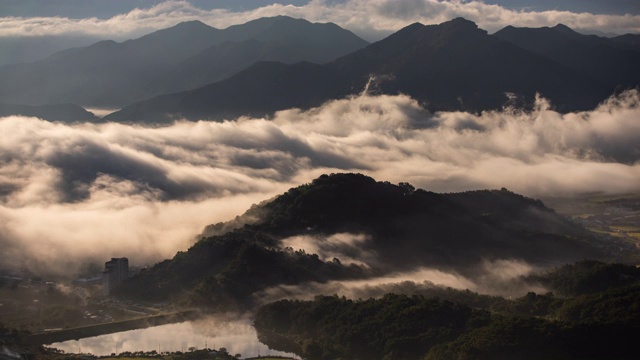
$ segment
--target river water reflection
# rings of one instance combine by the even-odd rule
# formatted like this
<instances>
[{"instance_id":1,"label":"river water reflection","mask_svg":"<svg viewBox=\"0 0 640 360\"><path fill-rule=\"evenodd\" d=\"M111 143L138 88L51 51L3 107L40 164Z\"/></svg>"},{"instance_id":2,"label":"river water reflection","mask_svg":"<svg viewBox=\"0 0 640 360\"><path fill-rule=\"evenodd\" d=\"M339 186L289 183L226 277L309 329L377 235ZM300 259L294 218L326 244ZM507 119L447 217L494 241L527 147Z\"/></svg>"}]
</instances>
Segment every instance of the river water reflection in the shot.
<instances>
[{"instance_id":1,"label":"river water reflection","mask_svg":"<svg viewBox=\"0 0 640 360\"><path fill-rule=\"evenodd\" d=\"M64 351L68 353L90 353L96 355L108 355L112 353L143 351L150 351L154 350L159 352L188 351L191 346L202 350L205 346L212 349L226 348L230 354L240 354L244 357L251 357L261 355L270 355L295 356L292 354L271 350L265 345L259 342L256 332L250 319L245 318L235 319L220 319L211 317L204 319L128 331L56 343L47 345Z\"/></svg>"}]
</instances>

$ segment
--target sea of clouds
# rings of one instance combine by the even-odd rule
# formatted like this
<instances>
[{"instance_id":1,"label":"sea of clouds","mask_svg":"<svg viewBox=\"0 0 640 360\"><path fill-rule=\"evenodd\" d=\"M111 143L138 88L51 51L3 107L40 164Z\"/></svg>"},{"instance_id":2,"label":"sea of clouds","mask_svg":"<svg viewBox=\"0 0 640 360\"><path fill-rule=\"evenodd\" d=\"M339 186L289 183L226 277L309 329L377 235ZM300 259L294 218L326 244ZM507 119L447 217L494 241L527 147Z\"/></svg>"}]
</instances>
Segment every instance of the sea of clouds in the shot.
<instances>
[{"instance_id":1,"label":"sea of clouds","mask_svg":"<svg viewBox=\"0 0 640 360\"><path fill-rule=\"evenodd\" d=\"M37 273L77 274L88 264L98 264L113 256L128 256L132 264L141 265L172 257L176 251L188 249L205 225L231 219L253 205L329 172L360 172L391 183L408 182L419 188L440 192L504 187L531 196L570 194L593 191L623 193L640 191L640 93L634 89L611 98L590 112L559 114L541 97L533 111L526 112L511 108L475 114L460 112L430 113L409 96L357 96L328 102L311 110L290 109L276 113L272 118L242 118L219 122L195 122L179 121L167 126L80 123L71 125L18 116L0 118L0 248L0 264L5 268L26 268Z\"/></svg>"}]
</instances>

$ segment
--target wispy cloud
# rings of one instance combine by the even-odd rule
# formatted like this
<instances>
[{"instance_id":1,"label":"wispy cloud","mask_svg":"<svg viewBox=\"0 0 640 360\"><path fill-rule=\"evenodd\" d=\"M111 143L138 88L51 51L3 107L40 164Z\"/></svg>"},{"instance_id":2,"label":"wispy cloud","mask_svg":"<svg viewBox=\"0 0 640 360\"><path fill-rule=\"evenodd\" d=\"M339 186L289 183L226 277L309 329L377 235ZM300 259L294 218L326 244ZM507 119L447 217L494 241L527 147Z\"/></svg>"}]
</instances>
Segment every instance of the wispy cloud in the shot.
<instances>
[{"instance_id":1,"label":"wispy cloud","mask_svg":"<svg viewBox=\"0 0 640 360\"><path fill-rule=\"evenodd\" d=\"M368 249L367 244L370 240L370 236L363 234L337 233L329 236L318 236L302 235L289 237L281 240L280 243L281 247L285 248L289 247L295 251L302 250L310 254L316 254L324 261L331 261L337 257L343 264L354 264L366 267L373 265L377 262L377 254L373 251Z\"/></svg>"},{"instance_id":2,"label":"wispy cloud","mask_svg":"<svg viewBox=\"0 0 640 360\"><path fill-rule=\"evenodd\" d=\"M307 5L299 6L274 4L246 11L236 12L223 9L204 10L184 1L167 1L149 8L138 9L107 19L92 18L76 19L60 17L38 17L32 18L10 17L0 18L0 36L85 35L118 39L134 38L155 30L169 27L183 21L198 19L215 27L223 28L262 17L281 15L304 18L314 22L333 22L352 31L369 40L376 40L411 23L435 24L457 17L464 17L477 23L483 29L493 32L505 26L533 27L550 26L563 23L577 30L623 33L640 33L640 15L608 15L562 11L517 11L479 1L466 1L418 0L406 1L384 0L350 0L338 2L319 0L312 0Z\"/></svg>"},{"instance_id":3,"label":"wispy cloud","mask_svg":"<svg viewBox=\"0 0 640 360\"><path fill-rule=\"evenodd\" d=\"M0 262L5 265L26 265L34 270L75 271L85 261L101 261L111 256L128 256L136 263L160 260L188 247L205 225L227 220L245 211L248 207L325 173L346 171L363 173L394 183L408 181L417 187L442 192L505 187L531 196L592 191L623 192L640 191L640 93L631 90L587 112L563 114L551 110L543 98L532 113L512 109L474 114L459 112L429 113L408 96L361 96L329 102L320 107L306 111L294 109L279 112L271 119L242 118L224 122L179 122L163 127L115 124L86 124L68 125L17 116L0 118ZM327 253L350 251L364 237L341 235L321 251ZM292 243L308 243L300 239L291 239Z\"/></svg>"},{"instance_id":4,"label":"wispy cloud","mask_svg":"<svg viewBox=\"0 0 640 360\"><path fill-rule=\"evenodd\" d=\"M540 270L524 262L510 259L504 259L496 261L485 261L467 274L462 274L449 269L421 268L407 272L393 273L383 276L361 280L331 281L324 283L312 282L294 285L280 285L268 288L256 293L253 297L258 305L264 304L282 299L290 299L311 300L317 295L335 294L352 299L358 299L379 298L388 293L405 294L423 294L433 296L435 288L452 288L462 290L469 290L488 295L511 296L521 296L530 291L541 293L548 291L542 286L534 282L527 281L525 277Z\"/></svg>"}]
</instances>

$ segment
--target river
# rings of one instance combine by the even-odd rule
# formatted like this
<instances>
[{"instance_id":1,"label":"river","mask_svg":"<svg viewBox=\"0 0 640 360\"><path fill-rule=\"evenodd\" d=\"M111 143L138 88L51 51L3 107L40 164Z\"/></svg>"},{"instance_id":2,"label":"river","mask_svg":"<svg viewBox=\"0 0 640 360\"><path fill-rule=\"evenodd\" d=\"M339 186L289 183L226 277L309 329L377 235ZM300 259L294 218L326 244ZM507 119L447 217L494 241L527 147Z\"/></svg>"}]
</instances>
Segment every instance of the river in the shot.
<instances>
[{"instance_id":1,"label":"river","mask_svg":"<svg viewBox=\"0 0 640 360\"><path fill-rule=\"evenodd\" d=\"M271 350L257 339L257 335L250 318L219 318L210 317L202 319L127 331L86 338L55 343L46 346L56 348L69 353L90 353L96 355L107 355L114 353L156 350L160 352L187 351L192 347L198 349L208 348L217 349L224 347L231 354L240 354L244 357L251 357L261 355L277 355L294 357L294 354Z\"/></svg>"}]
</instances>

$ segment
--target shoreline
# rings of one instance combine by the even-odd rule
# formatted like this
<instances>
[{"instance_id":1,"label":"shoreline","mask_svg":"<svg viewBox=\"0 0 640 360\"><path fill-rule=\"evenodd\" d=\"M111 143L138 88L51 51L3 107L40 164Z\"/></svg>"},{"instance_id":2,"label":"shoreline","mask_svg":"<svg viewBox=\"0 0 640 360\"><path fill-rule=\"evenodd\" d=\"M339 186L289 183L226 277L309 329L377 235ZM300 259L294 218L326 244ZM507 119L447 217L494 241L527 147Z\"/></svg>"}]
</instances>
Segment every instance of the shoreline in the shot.
<instances>
[{"instance_id":1,"label":"shoreline","mask_svg":"<svg viewBox=\"0 0 640 360\"><path fill-rule=\"evenodd\" d=\"M25 338L27 344L32 345L46 345L71 340L76 340L108 334L151 327L173 323L177 323L196 319L201 312L193 309L172 313L156 315L146 317L91 325L33 334Z\"/></svg>"}]
</instances>

